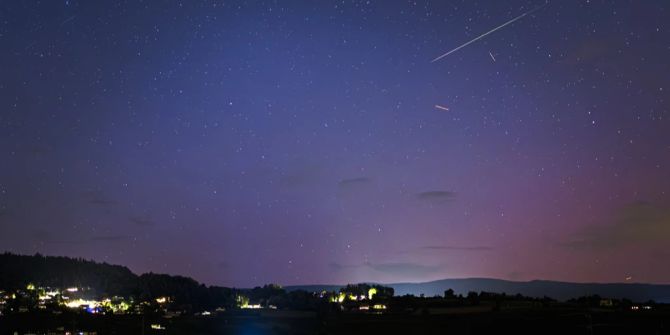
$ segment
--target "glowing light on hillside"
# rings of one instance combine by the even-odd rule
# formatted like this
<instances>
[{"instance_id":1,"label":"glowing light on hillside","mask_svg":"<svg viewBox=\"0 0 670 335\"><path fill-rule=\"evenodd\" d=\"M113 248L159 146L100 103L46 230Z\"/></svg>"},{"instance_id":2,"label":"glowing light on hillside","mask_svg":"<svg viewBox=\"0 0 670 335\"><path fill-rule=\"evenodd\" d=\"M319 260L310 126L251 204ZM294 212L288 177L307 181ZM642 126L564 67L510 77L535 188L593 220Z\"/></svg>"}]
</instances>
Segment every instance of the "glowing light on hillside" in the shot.
<instances>
[{"instance_id":1,"label":"glowing light on hillside","mask_svg":"<svg viewBox=\"0 0 670 335\"><path fill-rule=\"evenodd\" d=\"M159 324L151 324L151 329L158 330L164 330L167 329L163 326Z\"/></svg>"},{"instance_id":2,"label":"glowing light on hillside","mask_svg":"<svg viewBox=\"0 0 670 335\"><path fill-rule=\"evenodd\" d=\"M368 299L372 299L375 294L377 294L377 289L375 288L370 288L368 291Z\"/></svg>"}]
</instances>

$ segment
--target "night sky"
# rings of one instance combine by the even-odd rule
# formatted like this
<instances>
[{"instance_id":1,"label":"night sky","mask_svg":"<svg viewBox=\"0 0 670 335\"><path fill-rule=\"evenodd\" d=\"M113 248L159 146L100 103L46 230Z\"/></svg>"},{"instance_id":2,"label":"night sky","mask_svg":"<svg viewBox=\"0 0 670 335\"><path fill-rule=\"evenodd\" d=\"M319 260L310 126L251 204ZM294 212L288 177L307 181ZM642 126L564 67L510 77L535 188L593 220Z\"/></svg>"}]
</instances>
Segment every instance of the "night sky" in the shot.
<instances>
[{"instance_id":1,"label":"night sky","mask_svg":"<svg viewBox=\"0 0 670 335\"><path fill-rule=\"evenodd\" d=\"M670 3L666 1L600 0L532 1L230 1L7 1L0 3L0 249L17 253L73 256L125 265L134 271L188 275L207 284L248 287L271 282L282 284L421 281L462 277L488 277L517 280L540 279L611 282L670 282L670 64ZM533 9L529 14L433 63L435 58Z\"/></svg>"}]
</instances>

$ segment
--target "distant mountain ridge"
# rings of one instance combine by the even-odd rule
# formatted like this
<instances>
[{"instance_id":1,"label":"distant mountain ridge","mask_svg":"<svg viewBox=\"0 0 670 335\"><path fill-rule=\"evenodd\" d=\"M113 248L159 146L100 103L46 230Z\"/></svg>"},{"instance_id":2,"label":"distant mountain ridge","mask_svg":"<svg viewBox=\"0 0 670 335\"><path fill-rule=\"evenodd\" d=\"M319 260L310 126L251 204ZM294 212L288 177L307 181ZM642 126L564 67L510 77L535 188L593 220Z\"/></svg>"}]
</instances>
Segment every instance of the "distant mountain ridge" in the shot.
<instances>
[{"instance_id":1,"label":"distant mountain ridge","mask_svg":"<svg viewBox=\"0 0 670 335\"><path fill-rule=\"evenodd\" d=\"M485 278L464 278L462 279L446 279L420 283L401 283L381 284L394 288L396 295L412 294L417 295L423 294L427 296L443 295L445 290L453 289L455 293L465 295L470 291L483 291L509 294L513 295L518 293L529 297L548 297L564 301L573 298L596 294L604 297L621 299L626 298L638 302L653 300L657 302L670 303L670 285L657 284L625 283L577 283L541 280L525 281L513 281ZM300 286L286 286L285 290L330 291L338 290L345 285L304 285Z\"/></svg>"},{"instance_id":2,"label":"distant mountain ridge","mask_svg":"<svg viewBox=\"0 0 670 335\"><path fill-rule=\"evenodd\" d=\"M25 288L28 283L44 286L61 287L77 286L90 287L101 293L112 295L133 296L143 298L149 298L161 296L175 296L176 300L188 304L210 306L217 302L234 300L234 289L214 286L206 286L188 277L148 273L139 276L123 266L65 257L34 255L20 255L3 252L0 256L0 289L10 289ZM420 283L403 283L381 284L393 288L396 295L410 294L431 296L443 294L445 290L452 289L458 294L466 295L470 291L486 291L513 295L518 293L530 297L548 297L561 300L596 294L611 298L627 298L637 302L653 301L665 303L670 303L670 285L633 283L576 283L542 280L537 280L524 282L485 278L465 278L463 279L446 279ZM284 287L287 291L305 290L313 292L330 291L337 291L346 285L295 285Z\"/></svg>"}]
</instances>

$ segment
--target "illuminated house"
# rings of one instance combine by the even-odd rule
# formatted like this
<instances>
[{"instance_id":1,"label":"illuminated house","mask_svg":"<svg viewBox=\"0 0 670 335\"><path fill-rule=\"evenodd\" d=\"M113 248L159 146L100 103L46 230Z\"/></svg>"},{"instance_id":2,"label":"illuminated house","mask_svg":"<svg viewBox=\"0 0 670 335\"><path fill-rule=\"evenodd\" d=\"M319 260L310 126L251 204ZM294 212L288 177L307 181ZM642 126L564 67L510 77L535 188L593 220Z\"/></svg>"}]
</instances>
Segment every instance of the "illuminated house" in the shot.
<instances>
[{"instance_id":1,"label":"illuminated house","mask_svg":"<svg viewBox=\"0 0 670 335\"><path fill-rule=\"evenodd\" d=\"M151 329L156 330L165 330L166 328L160 324L151 324Z\"/></svg>"}]
</instances>

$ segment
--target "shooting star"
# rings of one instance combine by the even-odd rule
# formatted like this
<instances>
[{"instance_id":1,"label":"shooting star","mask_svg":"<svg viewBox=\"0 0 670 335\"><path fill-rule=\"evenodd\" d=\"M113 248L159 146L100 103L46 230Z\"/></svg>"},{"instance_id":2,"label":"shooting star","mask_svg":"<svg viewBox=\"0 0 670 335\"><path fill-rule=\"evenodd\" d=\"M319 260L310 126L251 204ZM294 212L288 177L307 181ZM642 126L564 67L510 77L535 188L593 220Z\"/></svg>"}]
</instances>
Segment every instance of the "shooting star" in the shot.
<instances>
[{"instance_id":1,"label":"shooting star","mask_svg":"<svg viewBox=\"0 0 670 335\"><path fill-rule=\"evenodd\" d=\"M546 3L533 9L522 14L483 34L463 44L432 60L431 63L435 62L463 48L477 41L498 30L517 21L526 16L531 14L540 9L546 6L550 2L546 2Z\"/></svg>"},{"instance_id":2,"label":"shooting star","mask_svg":"<svg viewBox=\"0 0 670 335\"><path fill-rule=\"evenodd\" d=\"M446 107L436 104L434 107L438 109L444 110L445 111L449 111L449 109L450 108Z\"/></svg>"},{"instance_id":3,"label":"shooting star","mask_svg":"<svg viewBox=\"0 0 670 335\"><path fill-rule=\"evenodd\" d=\"M71 16L66 19L62 22L61 22L60 26L62 26L71 21L75 19L76 17L76 15L72 15L74 16Z\"/></svg>"},{"instance_id":4,"label":"shooting star","mask_svg":"<svg viewBox=\"0 0 670 335\"><path fill-rule=\"evenodd\" d=\"M490 50L489 53L489 54L493 61L495 62L496 60L494 56Z\"/></svg>"}]
</instances>

